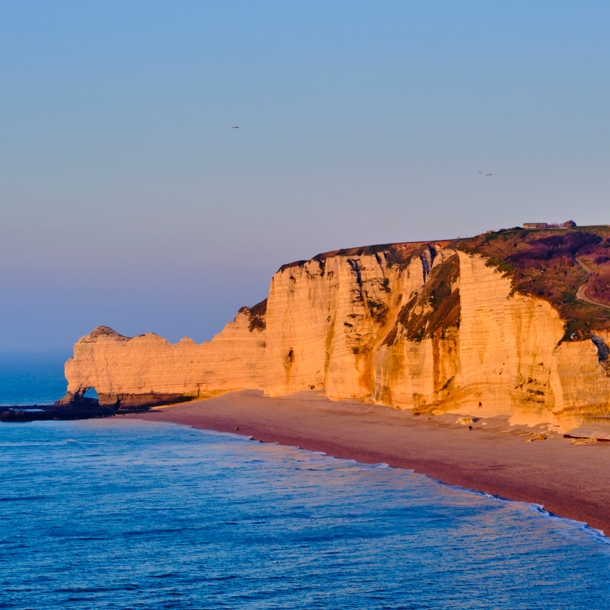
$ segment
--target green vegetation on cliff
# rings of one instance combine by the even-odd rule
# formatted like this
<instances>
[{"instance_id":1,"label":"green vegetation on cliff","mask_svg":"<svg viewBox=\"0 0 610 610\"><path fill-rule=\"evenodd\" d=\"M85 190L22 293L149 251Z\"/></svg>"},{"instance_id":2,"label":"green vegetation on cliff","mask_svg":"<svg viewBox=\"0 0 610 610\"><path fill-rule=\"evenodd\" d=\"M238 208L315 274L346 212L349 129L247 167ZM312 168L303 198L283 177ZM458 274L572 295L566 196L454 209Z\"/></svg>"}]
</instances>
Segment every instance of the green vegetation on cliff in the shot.
<instances>
[{"instance_id":1,"label":"green vegetation on cliff","mask_svg":"<svg viewBox=\"0 0 610 610\"><path fill-rule=\"evenodd\" d=\"M566 322L566 338L584 338L590 336L592 331L610 329L610 226L593 226L588 227L529 230L518 228L488 233L467 239L457 240L450 245L463 251L488 257L490 266L494 266L512 280L514 291L546 300L555 307Z\"/></svg>"}]
</instances>

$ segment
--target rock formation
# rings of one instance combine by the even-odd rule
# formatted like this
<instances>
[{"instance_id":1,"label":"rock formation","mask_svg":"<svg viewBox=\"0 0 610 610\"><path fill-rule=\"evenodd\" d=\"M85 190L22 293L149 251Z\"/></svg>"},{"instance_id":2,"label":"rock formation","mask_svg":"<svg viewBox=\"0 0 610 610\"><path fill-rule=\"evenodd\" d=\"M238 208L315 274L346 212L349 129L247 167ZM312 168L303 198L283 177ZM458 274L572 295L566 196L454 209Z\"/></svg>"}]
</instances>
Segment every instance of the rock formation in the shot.
<instances>
[{"instance_id":1,"label":"rock formation","mask_svg":"<svg viewBox=\"0 0 610 610\"><path fill-rule=\"evenodd\" d=\"M101 405L119 404L125 406L159 404L213 396L222 393L247 388L262 389L265 348L265 301L253 308L242 308L233 322L227 324L222 332L209 342L197 344L186 337L176 344L172 344L157 335L150 333L131 338L125 337L104 326L99 327L76 343L73 357L65 364L65 372L68 383L68 395L61 401L65 404L79 400L89 388L95 388Z\"/></svg>"},{"instance_id":2,"label":"rock formation","mask_svg":"<svg viewBox=\"0 0 610 610\"><path fill-rule=\"evenodd\" d=\"M577 298L578 289L590 279L579 261L595 266L591 273L603 278L607 261L600 254L609 242L603 227L590 231L563 229L528 231L517 229L452 242L408 243L340 250L281 267L272 279L268 299L254 308L242 308L233 322L210 341L199 345L187 338L174 345L151 333L128 339L103 326L77 342L73 357L67 363L68 394L64 402L76 401L89 388L96 388L101 404L138 405L193 399L246 388L261 389L272 398L308 389L326 393L332 399L354 398L424 413L446 411L482 416L509 414L516 423L550 422L569 429L588 417L610 414L610 311ZM595 298L605 298L601 288Z\"/></svg>"}]
</instances>

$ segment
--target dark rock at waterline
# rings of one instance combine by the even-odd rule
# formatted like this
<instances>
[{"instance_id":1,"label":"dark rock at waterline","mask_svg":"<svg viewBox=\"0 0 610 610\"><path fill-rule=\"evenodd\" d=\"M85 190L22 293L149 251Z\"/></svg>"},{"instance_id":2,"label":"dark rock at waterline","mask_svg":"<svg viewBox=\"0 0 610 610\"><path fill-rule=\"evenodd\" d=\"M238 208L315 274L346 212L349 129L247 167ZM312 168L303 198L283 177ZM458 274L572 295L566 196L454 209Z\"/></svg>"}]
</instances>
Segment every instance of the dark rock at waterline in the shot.
<instances>
[{"instance_id":1,"label":"dark rock at waterline","mask_svg":"<svg viewBox=\"0 0 610 610\"><path fill-rule=\"evenodd\" d=\"M99 393L97 399L86 397L82 391L76 393L69 393L60 400L53 404L57 407L80 407L91 404L91 400L101 407L114 409L124 412L131 412L141 410L147 410L151 407L190 401L197 397L180 394L157 393L153 392L149 393L133 394L109 394Z\"/></svg>"},{"instance_id":2,"label":"dark rock at waterline","mask_svg":"<svg viewBox=\"0 0 610 610\"><path fill-rule=\"evenodd\" d=\"M121 408L117 405L108 406L99 404L96 399L82 397L77 401L67 404L20 406L8 406L0 407L0 422L7 423L20 423L49 420L74 420L94 418L111 417L118 413L147 411L149 407Z\"/></svg>"}]
</instances>

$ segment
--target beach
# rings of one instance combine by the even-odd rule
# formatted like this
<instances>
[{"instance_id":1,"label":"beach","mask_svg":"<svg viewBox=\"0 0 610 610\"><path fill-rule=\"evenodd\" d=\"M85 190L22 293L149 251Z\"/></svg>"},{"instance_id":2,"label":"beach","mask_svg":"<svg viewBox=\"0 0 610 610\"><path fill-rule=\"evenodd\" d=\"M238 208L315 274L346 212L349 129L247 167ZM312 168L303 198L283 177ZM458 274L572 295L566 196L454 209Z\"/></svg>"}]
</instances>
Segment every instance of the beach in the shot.
<instances>
[{"instance_id":1,"label":"beach","mask_svg":"<svg viewBox=\"0 0 610 610\"><path fill-rule=\"evenodd\" d=\"M550 433L541 427L510 426L507 417L483 418L471 423L461 424L457 415L417 416L410 410L402 410L350 400L334 402L314 390L279 398L268 398L261 391L244 390L205 400L155 409L145 413L125 415L121 417L176 423L200 429L234 433L251 437L258 441L298 447L364 463L385 463L393 467L413 470L447 484L460 486L508 499L538 504L553 514L583 522L606 533L610 532L610 487L608 483L608 467L610 463L610 443L575 444L558 433ZM538 432L547 439L532 442Z\"/></svg>"}]
</instances>

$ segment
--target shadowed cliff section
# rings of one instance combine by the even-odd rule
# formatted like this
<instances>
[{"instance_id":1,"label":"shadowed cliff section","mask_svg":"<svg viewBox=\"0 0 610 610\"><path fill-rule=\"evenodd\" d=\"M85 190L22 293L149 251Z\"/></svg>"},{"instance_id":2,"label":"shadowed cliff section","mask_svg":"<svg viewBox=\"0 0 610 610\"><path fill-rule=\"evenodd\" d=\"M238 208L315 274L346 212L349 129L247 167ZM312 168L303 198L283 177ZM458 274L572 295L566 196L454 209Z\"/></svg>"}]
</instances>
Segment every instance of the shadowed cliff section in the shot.
<instances>
[{"instance_id":1,"label":"shadowed cliff section","mask_svg":"<svg viewBox=\"0 0 610 610\"><path fill-rule=\"evenodd\" d=\"M243 307L239 309L238 313L243 314L249 317L249 331L252 332L255 330L264 331L266 327L267 298L252 307Z\"/></svg>"},{"instance_id":2,"label":"shadowed cliff section","mask_svg":"<svg viewBox=\"0 0 610 610\"><path fill-rule=\"evenodd\" d=\"M602 226L576 228L510 229L459 240L389 244L337 250L282 266L272 279L268 298L255 306L241 308L233 321L211 341L197 345L187 338L174 345L151 333L129 339L103 326L77 342L74 357L65 365L69 391L64 403L73 405L90 388L96 388L101 404L127 408L209 397L236 390L260 389L270 396L281 396L305 390L320 390L333 400L354 399L425 412L451 411L474 415L508 414L516 422L547 422L567 428L589 418L610 414L610 371L609 367L610 311L602 306L610 302L610 228Z\"/></svg>"},{"instance_id":3,"label":"shadowed cliff section","mask_svg":"<svg viewBox=\"0 0 610 610\"><path fill-rule=\"evenodd\" d=\"M429 279L423 287L420 294L416 294L413 298L400 309L395 326L383 341L386 346L394 343L401 327L407 339L414 342L420 342L425 338L431 338L435 336L442 339L446 337L448 331L453 328L458 329L460 318L460 303L458 283L459 277L459 258L456 253L446 261L432 270Z\"/></svg>"}]
</instances>

